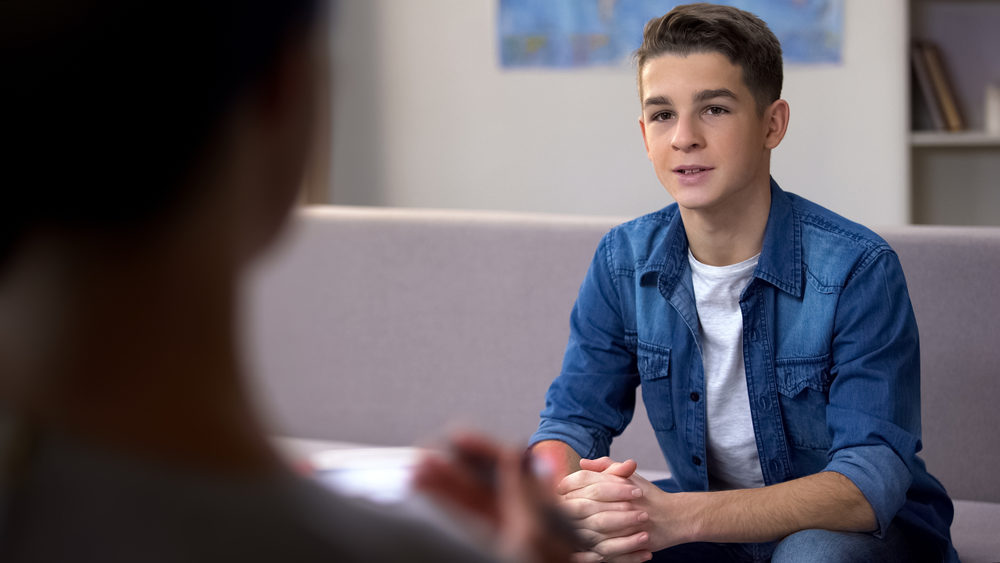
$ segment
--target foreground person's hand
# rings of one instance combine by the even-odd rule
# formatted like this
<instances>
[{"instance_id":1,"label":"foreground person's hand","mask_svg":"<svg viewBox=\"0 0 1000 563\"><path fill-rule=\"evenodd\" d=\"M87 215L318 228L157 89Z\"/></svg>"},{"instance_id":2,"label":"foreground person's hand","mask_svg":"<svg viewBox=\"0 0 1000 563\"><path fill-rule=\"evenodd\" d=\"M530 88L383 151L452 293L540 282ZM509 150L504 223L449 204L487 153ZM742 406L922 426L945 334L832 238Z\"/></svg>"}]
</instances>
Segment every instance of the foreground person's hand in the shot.
<instances>
[{"instance_id":1,"label":"foreground person's hand","mask_svg":"<svg viewBox=\"0 0 1000 563\"><path fill-rule=\"evenodd\" d=\"M417 468L414 483L417 488L438 500L459 510L477 515L493 528L498 554L511 561L539 562L566 562L577 548L573 530L556 508L556 497L532 474L522 450L505 448L482 436L466 434L451 439L451 456L426 456Z\"/></svg>"}]
</instances>

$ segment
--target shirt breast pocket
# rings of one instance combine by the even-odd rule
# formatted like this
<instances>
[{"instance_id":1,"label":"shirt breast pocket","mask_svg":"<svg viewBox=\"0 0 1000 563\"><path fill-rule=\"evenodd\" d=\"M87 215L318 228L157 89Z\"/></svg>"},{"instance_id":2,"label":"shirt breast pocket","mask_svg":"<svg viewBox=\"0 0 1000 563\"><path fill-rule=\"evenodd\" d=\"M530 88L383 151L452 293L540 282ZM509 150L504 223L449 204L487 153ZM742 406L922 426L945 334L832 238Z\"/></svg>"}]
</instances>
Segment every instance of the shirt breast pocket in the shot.
<instances>
[{"instance_id":1,"label":"shirt breast pocket","mask_svg":"<svg viewBox=\"0 0 1000 563\"><path fill-rule=\"evenodd\" d=\"M830 381L828 356L814 358L794 358L776 361L776 375L782 413L787 435L792 445L796 447L819 450L829 450L832 440L826 419L826 409L828 402Z\"/></svg>"},{"instance_id":2,"label":"shirt breast pocket","mask_svg":"<svg viewBox=\"0 0 1000 563\"><path fill-rule=\"evenodd\" d=\"M640 377L643 399L649 419L654 430L664 431L674 429L675 425L672 404L670 349L639 341L637 345L637 364Z\"/></svg>"}]
</instances>

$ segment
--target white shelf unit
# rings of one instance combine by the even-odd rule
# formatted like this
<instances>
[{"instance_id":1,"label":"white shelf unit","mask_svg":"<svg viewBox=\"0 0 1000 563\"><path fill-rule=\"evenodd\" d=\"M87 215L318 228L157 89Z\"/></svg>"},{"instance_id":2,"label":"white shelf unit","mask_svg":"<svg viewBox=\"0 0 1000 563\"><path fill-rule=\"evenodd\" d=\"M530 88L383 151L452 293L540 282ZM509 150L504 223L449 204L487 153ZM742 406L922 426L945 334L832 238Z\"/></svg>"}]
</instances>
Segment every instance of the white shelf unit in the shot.
<instances>
[{"instance_id":1,"label":"white shelf unit","mask_svg":"<svg viewBox=\"0 0 1000 563\"><path fill-rule=\"evenodd\" d=\"M919 90L911 77L912 125L915 129L910 135L912 222L919 224L982 225L1000 226L1000 134L984 132L984 96L987 85L1000 82L1000 29L1000 0L910 0L910 38L934 41L939 46L967 127L965 131L949 132L918 130L929 126L928 118L919 99Z\"/></svg>"},{"instance_id":2,"label":"white shelf unit","mask_svg":"<svg viewBox=\"0 0 1000 563\"><path fill-rule=\"evenodd\" d=\"M916 131L911 133L910 140L911 146L915 148L924 147L1000 147L1000 134L977 131L945 132L933 131Z\"/></svg>"}]
</instances>

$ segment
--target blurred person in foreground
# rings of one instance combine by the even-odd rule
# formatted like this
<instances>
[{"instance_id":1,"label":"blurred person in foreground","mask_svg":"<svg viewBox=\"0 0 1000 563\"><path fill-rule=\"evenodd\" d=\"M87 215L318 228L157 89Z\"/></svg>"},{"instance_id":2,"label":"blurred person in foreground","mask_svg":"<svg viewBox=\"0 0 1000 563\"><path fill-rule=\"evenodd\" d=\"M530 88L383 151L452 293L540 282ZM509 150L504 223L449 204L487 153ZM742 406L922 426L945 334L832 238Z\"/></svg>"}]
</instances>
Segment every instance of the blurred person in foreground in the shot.
<instances>
[{"instance_id":1,"label":"blurred person in foreground","mask_svg":"<svg viewBox=\"0 0 1000 563\"><path fill-rule=\"evenodd\" d=\"M273 451L252 405L238 344L240 282L246 268L281 230L297 193L314 124L317 86L325 62L317 22L321 8L315 0L180 1L165 4L106 0L32 0L0 3L0 62L5 82L0 92L0 133L4 141L0 220L0 561L406 561L561 560L570 552L552 527L534 479L524 470L520 454L470 435L453 443L458 455L427 462L420 481L447 503L490 524L490 541L458 541L431 527L389 514L386 510L336 496L291 473ZM495 466L495 483L476 478L481 464Z\"/></svg>"}]
</instances>

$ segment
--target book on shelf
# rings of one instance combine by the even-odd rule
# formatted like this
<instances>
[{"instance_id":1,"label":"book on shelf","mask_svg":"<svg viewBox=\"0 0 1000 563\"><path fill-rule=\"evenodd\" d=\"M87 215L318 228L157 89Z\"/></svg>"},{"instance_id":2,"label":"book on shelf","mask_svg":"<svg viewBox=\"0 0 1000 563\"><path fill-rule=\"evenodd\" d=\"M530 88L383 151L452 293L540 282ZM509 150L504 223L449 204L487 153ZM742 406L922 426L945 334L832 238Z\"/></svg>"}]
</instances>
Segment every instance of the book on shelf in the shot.
<instances>
[{"instance_id":1,"label":"book on shelf","mask_svg":"<svg viewBox=\"0 0 1000 563\"><path fill-rule=\"evenodd\" d=\"M922 98L931 118L931 122L935 130L946 130L946 125L941 107L936 95L934 89L921 45L917 42L914 42L911 48L911 59L914 76Z\"/></svg>"},{"instance_id":2,"label":"book on shelf","mask_svg":"<svg viewBox=\"0 0 1000 563\"><path fill-rule=\"evenodd\" d=\"M915 76L931 116L932 121L936 129L950 131L960 131L964 129L965 125L955 92L939 49L935 43L928 41L918 41L913 42L911 57Z\"/></svg>"}]
</instances>

